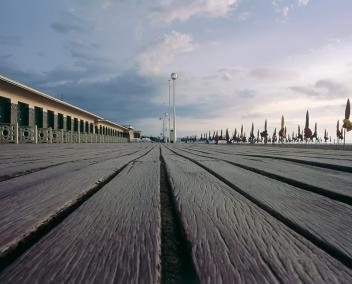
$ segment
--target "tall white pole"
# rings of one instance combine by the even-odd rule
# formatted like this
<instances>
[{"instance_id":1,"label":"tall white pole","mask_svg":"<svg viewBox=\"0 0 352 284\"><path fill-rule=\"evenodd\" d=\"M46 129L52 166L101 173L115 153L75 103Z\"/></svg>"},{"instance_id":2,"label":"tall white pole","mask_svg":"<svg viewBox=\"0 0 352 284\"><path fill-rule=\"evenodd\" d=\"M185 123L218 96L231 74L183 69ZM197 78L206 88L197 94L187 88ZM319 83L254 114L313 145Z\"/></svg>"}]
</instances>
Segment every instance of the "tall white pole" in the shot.
<instances>
[{"instance_id":1,"label":"tall white pole","mask_svg":"<svg viewBox=\"0 0 352 284\"><path fill-rule=\"evenodd\" d=\"M171 78L173 81L173 141L171 142L176 143L177 139L176 130L176 118L175 101L175 80L176 80L178 76L177 73L173 73L171 74Z\"/></svg>"},{"instance_id":2,"label":"tall white pole","mask_svg":"<svg viewBox=\"0 0 352 284\"><path fill-rule=\"evenodd\" d=\"M165 127L165 114L163 114L163 138L164 144L166 142Z\"/></svg>"},{"instance_id":3,"label":"tall white pole","mask_svg":"<svg viewBox=\"0 0 352 284\"><path fill-rule=\"evenodd\" d=\"M173 80L173 121L174 137L174 142L175 144L177 140L176 131L176 117L175 100L175 80Z\"/></svg>"},{"instance_id":4,"label":"tall white pole","mask_svg":"<svg viewBox=\"0 0 352 284\"><path fill-rule=\"evenodd\" d=\"M169 143L171 140L171 126L170 122L171 118L170 119L171 114L170 116L171 112L171 84L170 80L171 82L170 78L168 81L169 89L169 108L168 121L169 125L168 134Z\"/></svg>"}]
</instances>

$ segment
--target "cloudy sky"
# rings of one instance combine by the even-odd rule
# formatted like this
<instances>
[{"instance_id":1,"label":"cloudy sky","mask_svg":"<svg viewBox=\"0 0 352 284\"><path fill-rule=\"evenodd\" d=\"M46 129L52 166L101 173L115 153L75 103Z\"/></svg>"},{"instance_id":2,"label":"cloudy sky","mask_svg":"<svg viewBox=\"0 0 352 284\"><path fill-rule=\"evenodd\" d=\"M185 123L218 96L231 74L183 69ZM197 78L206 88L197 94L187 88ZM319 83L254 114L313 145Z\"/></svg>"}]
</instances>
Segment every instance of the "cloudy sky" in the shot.
<instances>
[{"instance_id":1,"label":"cloudy sky","mask_svg":"<svg viewBox=\"0 0 352 284\"><path fill-rule=\"evenodd\" d=\"M0 74L26 84L119 123L133 124L145 134L159 135L161 128L160 115L168 109L168 81L170 73L174 71L179 73L176 87L177 93L178 134L183 135L197 134L210 130L240 127L243 122L248 134L252 120L256 127L262 129L266 118L270 130L279 126L280 116L284 113L289 132L296 131L298 124L304 125L305 112L309 108L312 126L316 120L321 134L326 127L333 136L337 119L342 119L347 98L352 98L352 1L347 0L113 0L2 0L0 14Z\"/></svg>"}]
</instances>

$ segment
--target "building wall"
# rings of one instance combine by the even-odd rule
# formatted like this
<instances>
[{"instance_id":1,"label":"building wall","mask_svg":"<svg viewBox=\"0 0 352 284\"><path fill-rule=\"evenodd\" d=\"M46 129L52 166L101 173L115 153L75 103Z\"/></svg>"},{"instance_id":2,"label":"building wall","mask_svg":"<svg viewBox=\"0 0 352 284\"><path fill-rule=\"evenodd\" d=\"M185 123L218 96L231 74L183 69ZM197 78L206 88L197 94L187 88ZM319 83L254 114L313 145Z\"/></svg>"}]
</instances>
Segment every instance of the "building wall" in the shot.
<instances>
[{"instance_id":1,"label":"building wall","mask_svg":"<svg viewBox=\"0 0 352 284\"><path fill-rule=\"evenodd\" d=\"M126 129L109 122L100 119L96 116L92 115L58 102L56 102L18 86L15 86L5 81L0 80L0 96L11 99L11 123L13 124L17 123L17 117L18 101L29 105L29 126L34 127L35 125L35 120L34 107L39 107L43 109L43 128L47 128L47 114L48 110L54 111L54 129L57 129L58 125L58 113L64 114L64 128L66 131L67 121L67 116L71 117L72 121L71 125L73 131L73 122L74 118L78 118L79 124L82 119L84 122L84 130L85 128L85 122L93 125L93 133L95 133L95 126L97 126L99 131L101 125L105 130L105 136L108 133L123 137Z\"/></svg>"},{"instance_id":2,"label":"building wall","mask_svg":"<svg viewBox=\"0 0 352 284\"><path fill-rule=\"evenodd\" d=\"M34 113L34 106L43 108L43 112L47 113L48 110L54 111L55 115L61 113L72 118L77 118L80 120L84 120L93 123L95 122L95 117L71 108L63 104L58 103L45 98L30 92L15 86L11 85L6 82L0 81L0 96L11 99L11 103L16 105L20 102L25 103L29 105L30 111ZM13 113L11 115L14 120L17 120L17 116ZM34 115L32 120L30 115L30 124L34 122Z\"/></svg>"}]
</instances>

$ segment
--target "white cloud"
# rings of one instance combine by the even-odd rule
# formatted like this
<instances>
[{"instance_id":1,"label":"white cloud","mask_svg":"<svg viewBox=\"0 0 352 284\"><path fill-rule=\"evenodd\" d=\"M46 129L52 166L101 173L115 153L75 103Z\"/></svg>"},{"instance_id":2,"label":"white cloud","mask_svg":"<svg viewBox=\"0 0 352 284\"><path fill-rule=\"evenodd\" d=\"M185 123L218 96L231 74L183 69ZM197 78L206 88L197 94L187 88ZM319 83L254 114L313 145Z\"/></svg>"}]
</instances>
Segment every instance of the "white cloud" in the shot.
<instances>
[{"instance_id":1,"label":"white cloud","mask_svg":"<svg viewBox=\"0 0 352 284\"><path fill-rule=\"evenodd\" d=\"M103 9L107 9L111 7L113 3L112 4L112 0L102 0L102 2L101 6Z\"/></svg>"},{"instance_id":2,"label":"white cloud","mask_svg":"<svg viewBox=\"0 0 352 284\"><path fill-rule=\"evenodd\" d=\"M301 6L307 6L309 4L310 0L298 0L298 5Z\"/></svg>"},{"instance_id":3,"label":"white cloud","mask_svg":"<svg viewBox=\"0 0 352 284\"><path fill-rule=\"evenodd\" d=\"M286 0L272 0L272 5L277 13L281 15L283 18L287 18L290 12L296 8L298 6L302 6L300 7L306 6L309 4L310 0L298 0L297 4L293 4L293 3Z\"/></svg>"},{"instance_id":4,"label":"white cloud","mask_svg":"<svg viewBox=\"0 0 352 284\"><path fill-rule=\"evenodd\" d=\"M151 18L152 22L158 22L171 23L175 21L185 21L189 20L192 16L205 16L213 18L226 16L235 5L237 4L238 0L194 0L192 1L162 1L163 5L161 10L152 13Z\"/></svg>"},{"instance_id":5,"label":"white cloud","mask_svg":"<svg viewBox=\"0 0 352 284\"><path fill-rule=\"evenodd\" d=\"M194 43L191 35L181 33L174 31L169 34L164 35L162 39L149 46L142 52L138 54L135 58L137 65L139 75L155 75L159 74L162 68L167 65L172 63L178 54L187 53L192 51L196 48L196 44Z\"/></svg>"}]
</instances>

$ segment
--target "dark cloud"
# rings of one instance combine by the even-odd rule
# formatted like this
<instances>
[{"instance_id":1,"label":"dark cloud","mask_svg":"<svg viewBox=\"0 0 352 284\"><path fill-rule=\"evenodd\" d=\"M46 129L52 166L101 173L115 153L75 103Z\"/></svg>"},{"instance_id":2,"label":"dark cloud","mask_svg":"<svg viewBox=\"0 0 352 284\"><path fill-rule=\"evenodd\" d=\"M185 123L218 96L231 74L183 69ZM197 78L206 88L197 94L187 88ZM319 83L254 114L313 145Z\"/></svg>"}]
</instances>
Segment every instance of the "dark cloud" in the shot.
<instances>
[{"instance_id":1,"label":"dark cloud","mask_svg":"<svg viewBox=\"0 0 352 284\"><path fill-rule=\"evenodd\" d=\"M115 122L123 124L147 117L158 117L161 113L165 111L165 107L152 102L152 98L160 92L159 88L160 82L145 79L132 71L126 72L118 76L114 76L107 79L98 81L90 79L82 80L82 78L94 77L94 73L90 70L56 69L52 71L40 74L31 74L24 71L0 64L1 74L58 98Z\"/></svg>"},{"instance_id":2,"label":"dark cloud","mask_svg":"<svg viewBox=\"0 0 352 284\"><path fill-rule=\"evenodd\" d=\"M251 70L249 73L249 75L260 79L270 79L268 80L277 79L289 79L294 78L298 76L297 74L291 71L283 70L268 68L256 68L258 69Z\"/></svg>"},{"instance_id":3,"label":"dark cloud","mask_svg":"<svg viewBox=\"0 0 352 284\"><path fill-rule=\"evenodd\" d=\"M1 61L2 60L6 60L12 57L13 55L9 53L4 53L6 54L0 54Z\"/></svg>"},{"instance_id":4,"label":"dark cloud","mask_svg":"<svg viewBox=\"0 0 352 284\"><path fill-rule=\"evenodd\" d=\"M330 79L322 79L317 81L314 85L309 86L293 86L289 87L289 89L299 93L304 94L311 97L324 98L335 98L344 97L348 96L349 92L349 90L347 86L343 83L338 82Z\"/></svg>"},{"instance_id":5,"label":"dark cloud","mask_svg":"<svg viewBox=\"0 0 352 284\"><path fill-rule=\"evenodd\" d=\"M76 40L70 40L66 43L65 47L74 59L76 59L75 65L78 67L79 66L85 65L90 63L101 64L109 65L109 61L102 56L96 51L101 47L97 44L96 44L84 41Z\"/></svg>"},{"instance_id":6,"label":"dark cloud","mask_svg":"<svg viewBox=\"0 0 352 284\"><path fill-rule=\"evenodd\" d=\"M210 105L206 103L199 103L197 104L185 105L181 106L177 106L177 110L176 111L178 116L185 118L213 118L220 117L222 113L219 110L221 109L222 105L218 104L219 105L212 104Z\"/></svg>"},{"instance_id":7,"label":"dark cloud","mask_svg":"<svg viewBox=\"0 0 352 284\"><path fill-rule=\"evenodd\" d=\"M67 12L62 14L62 19L58 21L54 21L51 25L51 28L55 31L61 33L79 32L88 31L93 29L95 25L91 22L86 20L86 19L81 18L75 14L70 12Z\"/></svg>"},{"instance_id":8,"label":"dark cloud","mask_svg":"<svg viewBox=\"0 0 352 284\"><path fill-rule=\"evenodd\" d=\"M49 88L48 91L57 96L63 96L66 101L95 113L99 114L108 119L122 123L127 123L132 120L139 119L148 116L157 116L163 111L161 106L156 105L151 102L151 98L158 92L158 88L152 82L140 77L133 72L128 72L121 75L106 80L91 82L74 82L53 88Z\"/></svg>"},{"instance_id":9,"label":"dark cloud","mask_svg":"<svg viewBox=\"0 0 352 284\"><path fill-rule=\"evenodd\" d=\"M0 45L8 45L13 46L11 45L16 45L20 44L21 41L21 37L10 35L0 35Z\"/></svg>"},{"instance_id":10,"label":"dark cloud","mask_svg":"<svg viewBox=\"0 0 352 284\"><path fill-rule=\"evenodd\" d=\"M62 33L75 32L80 32L84 30L82 26L76 24L70 23L65 23L55 22L51 24L51 28L58 32Z\"/></svg>"},{"instance_id":11,"label":"dark cloud","mask_svg":"<svg viewBox=\"0 0 352 284\"><path fill-rule=\"evenodd\" d=\"M255 97L256 95L256 91L254 90L249 89L246 89L238 91L235 93L238 94L241 98L242 99L250 99Z\"/></svg>"},{"instance_id":12,"label":"dark cloud","mask_svg":"<svg viewBox=\"0 0 352 284\"><path fill-rule=\"evenodd\" d=\"M310 96L319 96L319 92L315 91L314 88L305 86L291 86L293 87L289 87L289 89L294 91L300 93Z\"/></svg>"},{"instance_id":13,"label":"dark cloud","mask_svg":"<svg viewBox=\"0 0 352 284\"><path fill-rule=\"evenodd\" d=\"M348 93L348 88L342 83L337 82L329 79L323 79L321 80L320 80L315 83L315 87L319 89L325 89L331 97L332 96L337 97L346 96Z\"/></svg>"}]
</instances>

